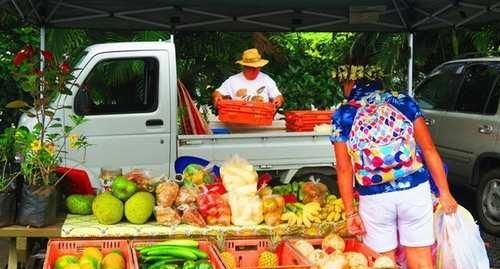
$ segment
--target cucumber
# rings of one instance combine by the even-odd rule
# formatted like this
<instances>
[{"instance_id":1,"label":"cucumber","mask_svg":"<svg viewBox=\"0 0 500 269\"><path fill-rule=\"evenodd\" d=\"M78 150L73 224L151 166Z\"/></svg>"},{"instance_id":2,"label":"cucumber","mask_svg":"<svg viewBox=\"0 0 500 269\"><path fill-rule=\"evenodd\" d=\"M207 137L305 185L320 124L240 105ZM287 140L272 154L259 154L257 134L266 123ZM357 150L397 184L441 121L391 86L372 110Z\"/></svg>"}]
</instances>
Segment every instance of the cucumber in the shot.
<instances>
[{"instance_id":1,"label":"cucumber","mask_svg":"<svg viewBox=\"0 0 500 269\"><path fill-rule=\"evenodd\" d=\"M149 269L157 269L161 267L163 265L168 263L168 261L166 260L162 260L155 262L146 268Z\"/></svg>"},{"instance_id":2,"label":"cucumber","mask_svg":"<svg viewBox=\"0 0 500 269\"><path fill-rule=\"evenodd\" d=\"M175 246L188 247L192 247L196 248L199 246L199 242L194 240L184 239L176 239L172 240L168 240L163 242L161 242L156 245L165 246Z\"/></svg>"},{"instance_id":3,"label":"cucumber","mask_svg":"<svg viewBox=\"0 0 500 269\"><path fill-rule=\"evenodd\" d=\"M165 260L171 262L179 262L184 260L177 257L167 256L163 255L165 256L154 255L156 256L147 256L143 258L143 261L148 262L154 261Z\"/></svg>"},{"instance_id":4,"label":"cucumber","mask_svg":"<svg viewBox=\"0 0 500 269\"><path fill-rule=\"evenodd\" d=\"M181 258L188 260L198 260L198 256L189 248L180 247L162 246L159 247L155 248L148 251L147 254L149 256L155 256L166 255Z\"/></svg>"},{"instance_id":5,"label":"cucumber","mask_svg":"<svg viewBox=\"0 0 500 269\"><path fill-rule=\"evenodd\" d=\"M196 255L198 259L204 259L208 258L208 254L205 252L198 249L190 249L190 251Z\"/></svg>"}]
</instances>

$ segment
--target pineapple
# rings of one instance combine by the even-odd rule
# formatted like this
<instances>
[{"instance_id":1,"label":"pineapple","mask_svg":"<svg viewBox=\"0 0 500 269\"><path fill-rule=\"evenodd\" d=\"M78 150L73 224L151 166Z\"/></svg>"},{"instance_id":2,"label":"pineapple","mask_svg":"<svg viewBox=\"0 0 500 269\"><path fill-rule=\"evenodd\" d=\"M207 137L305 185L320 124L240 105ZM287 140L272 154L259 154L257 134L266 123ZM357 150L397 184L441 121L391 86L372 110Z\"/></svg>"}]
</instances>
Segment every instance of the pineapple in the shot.
<instances>
[{"instance_id":1,"label":"pineapple","mask_svg":"<svg viewBox=\"0 0 500 269\"><path fill-rule=\"evenodd\" d=\"M259 256L258 261L258 267L263 268L274 268L278 267L279 263L278 255L275 252L277 246L280 241L280 240L279 236L275 233L274 232L271 236L271 240L270 245L267 250L263 251Z\"/></svg>"},{"instance_id":2,"label":"pineapple","mask_svg":"<svg viewBox=\"0 0 500 269\"><path fill-rule=\"evenodd\" d=\"M216 236L216 240L217 246L220 252L220 257L228 269L233 269L237 268L236 259L232 253L226 250L225 245L225 239L223 234L221 233L217 233Z\"/></svg>"}]
</instances>

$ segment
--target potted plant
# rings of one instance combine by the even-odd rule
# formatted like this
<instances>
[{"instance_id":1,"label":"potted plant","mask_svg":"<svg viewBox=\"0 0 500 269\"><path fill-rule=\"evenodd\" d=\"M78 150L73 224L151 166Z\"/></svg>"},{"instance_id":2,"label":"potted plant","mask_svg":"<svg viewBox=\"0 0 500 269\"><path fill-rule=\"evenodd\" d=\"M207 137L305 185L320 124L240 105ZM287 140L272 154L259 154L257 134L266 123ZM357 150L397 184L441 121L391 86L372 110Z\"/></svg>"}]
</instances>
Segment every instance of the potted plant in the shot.
<instances>
[{"instance_id":1,"label":"potted plant","mask_svg":"<svg viewBox=\"0 0 500 269\"><path fill-rule=\"evenodd\" d=\"M16 128L6 128L0 135L0 206L0 227L2 227L14 224L16 215L16 179L19 174L19 169L15 162L15 136Z\"/></svg>"},{"instance_id":2,"label":"potted plant","mask_svg":"<svg viewBox=\"0 0 500 269\"><path fill-rule=\"evenodd\" d=\"M64 120L62 110L69 108L60 106L58 100L72 93L69 89L74 78L65 58L59 63L50 51L39 51L31 46L27 46L16 54L13 59L13 76L20 84L22 89L31 95L32 104L19 100L8 103L6 107L20 109L29 120L30 126L21 126L17 128L15 135L16 150L19 155L20 163L20 173L24 176L18 210L17 219L19 224L40 227L56 223L56 184L65 176L55 172L62 162L62 155L68 150L85 150L88 145L86 137L73 133L74 129L86 121L83 117L71 114Z\"/></svg>"}]
</instances>

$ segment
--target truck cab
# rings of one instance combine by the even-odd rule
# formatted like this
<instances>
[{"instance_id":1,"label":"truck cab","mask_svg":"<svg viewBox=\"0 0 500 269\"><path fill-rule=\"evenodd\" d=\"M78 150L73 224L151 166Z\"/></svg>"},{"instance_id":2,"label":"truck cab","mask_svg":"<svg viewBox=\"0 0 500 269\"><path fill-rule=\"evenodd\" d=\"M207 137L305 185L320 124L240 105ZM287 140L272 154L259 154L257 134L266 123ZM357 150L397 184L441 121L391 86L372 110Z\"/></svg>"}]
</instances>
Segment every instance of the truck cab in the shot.
<instances>
[{"instance_id":1,"label":"truck cab","mask_svg":"<svg viewBox=\"0 0 500 269\"><path fill-rule=\"evenodd\" d=\"M85 152L72 151L68 147L64 157L64 165L86 171L93 186L100 186L99 176L101 168L121 168L126 171L136 168L140 168L150 171L152 175L160 175L175 176L174 161L180 156L199 156L219 164L233 154L238 154L255 165L258 170L273 171L277 172L283 182L289 182L298 171L305 177L309 177L303 173L323 174L326 182L333 186L331 176L334 172L332 148L328 139L329 135L309 132L287 133L284 126L284 121L277 121L275 125L268 128L244 129L239 133L195 135L183 134L178 136L177 115L177 81L175 47L173 42L127 42L94 45L87 48L83 56L75 67L75 80L71 88L72 95L59 98L58 103L71 108L60 110L56 116L68 122L71 114L84 115L87 121L76 129L77 133L87 136L90 145ZM20 125L30 126L28 117L24 116Z\"/></svg>"}]
</instances>

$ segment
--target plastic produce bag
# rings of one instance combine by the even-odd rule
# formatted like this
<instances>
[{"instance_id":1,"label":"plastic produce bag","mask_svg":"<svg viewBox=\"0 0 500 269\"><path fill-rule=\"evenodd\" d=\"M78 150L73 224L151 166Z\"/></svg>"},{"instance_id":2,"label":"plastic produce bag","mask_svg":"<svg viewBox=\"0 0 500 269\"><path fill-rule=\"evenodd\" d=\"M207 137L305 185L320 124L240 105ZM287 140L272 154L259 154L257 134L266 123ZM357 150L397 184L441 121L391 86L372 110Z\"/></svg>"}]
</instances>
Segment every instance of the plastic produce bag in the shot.
<instances>
[{"instance_id":1,"label":"plastic produce bag","mask_svg":"<svg viewBox=\"0 0 500 269\"><path fill-rule=\"evenodd\" d=\"M179 191L179 187L177 183L175 181L171 180L167 180L162 182L156 187L156 195L157 205L163 208L167 208L172 206L176 200Z\"/></svg>"},{"instance_id":2,"label":"plastic produce bag","mask_svg":"<svg viewBox=\"0 0 500 269\"><path fill-rule=\"evenodd\" d=\"M257 225L261 223L264 219L262 201L255 191L253 194L240 193L236 192L228 192L228 199L231 210L231 222L235 225L242 226L253 225Z\"/></svg>"},{"instance_id":3,"label":"plastic produce bag","mask_svg":"<svg viewBox=\"0 0 500 269\"><path fill-rule=\"evenodd\" d=\"M484 243L480 235L478 227L469 212L464 207L459 207L456 213L448 215L438 212L435 218L435 231L437 235L438 251L436 269L486 269L490 268L487 254Z\"/></svg>"},{"instance_id":4,"label":"plastic produce bag","mask_svg":"<svg viewBox=\"0 0 500 269\"><path fill-rule=\"evenodd\" d=\"M196 205L198 197L200 192L198 188L194 186L187 186L185 185L179 189L175 203L176 206L178 207L182 205L192 206Z\"/></svg>"},{"instance_id":5,"label":"plastic produce bag","mask_svg":"<svg viewBox=\"0 0 500 269\"><path fill-rule=\"evenodd\" d=\"M18 205L17 218L17 223L24 226L43 227L56 223L57 205L57 195L56 190L52 187L34 187L23 184L20 202Z\"/></svg>"},{"instance_id":6,"label":"plastic produce bag","mask_svg":"<svg viewBox=\"0 0 500 269\"><path fill-rule=\"evenodd\" d=\"M254 166L252 165L246 160L242 158L237 155L233 155L233 156L224 162L220 169L221 176L225 189L229 192L239 189L240 193L242 192L242 188L251 192L257 191L257 185L258 175Z\"/></svg>"},{"instance_id":7,"label":"plastic produce bag","mask_svg":"<svg viewBox=\"0 0 500 269\"><path fill-rule=\"evenodd\" d=\"M197 185L207 184L211 184L214 180L215 176L212 170L214 166L213 162L208 164L208 165L204 167L198 164L189 164L183 171L183 180L191 183Z\"/></svg>"},{"instance_id":8,"label":"plastic produce bag","mask_svg":"<svg viewBox=\"0 0 500 269\"><path fill-rule=\"evenodd\" d=\"M155 207L155 216L158 223L165 226L172 226L181 223L181 218L177 211L176 210L169 207L162 207L159 206Z\"/></svg>"}]
</instances>

